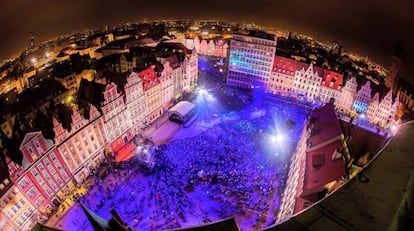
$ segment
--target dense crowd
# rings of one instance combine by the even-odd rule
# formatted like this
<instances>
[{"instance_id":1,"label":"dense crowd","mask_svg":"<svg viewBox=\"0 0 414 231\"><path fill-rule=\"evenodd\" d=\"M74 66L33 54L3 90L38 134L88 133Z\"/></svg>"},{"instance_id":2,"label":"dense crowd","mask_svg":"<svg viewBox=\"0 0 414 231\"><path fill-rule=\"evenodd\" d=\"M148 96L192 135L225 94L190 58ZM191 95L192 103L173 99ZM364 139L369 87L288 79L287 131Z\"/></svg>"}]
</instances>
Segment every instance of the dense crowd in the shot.
<instances>
[{"instance_id":1,"label":"dense crowd","mask_svg":"<svg viewBox=\"0 0 414 231\"><path fill-rule=\"evenodd\" d=\"M148 150L155 162L155 167L145 170L133 161L122 168L116 169L87 195L80 200L103 217L109 218L109 209L115 208L123 219L135 230L158 230L192 226L230 217L234 215L242 230L260 229L274 223L276 218L288 171L290 155L294 150L308 110L298 105L282 101L276 102L272 101L261 104L260 109L254 108L240 112L241 117L233 120L227 119L205 132L193 137L174 140L167 144L152 148ZM269 138L276 132L283 132L287 139L280 143L275 143ZM113 176L119 180L114 181Z\"/></svg>"}]
</instances>

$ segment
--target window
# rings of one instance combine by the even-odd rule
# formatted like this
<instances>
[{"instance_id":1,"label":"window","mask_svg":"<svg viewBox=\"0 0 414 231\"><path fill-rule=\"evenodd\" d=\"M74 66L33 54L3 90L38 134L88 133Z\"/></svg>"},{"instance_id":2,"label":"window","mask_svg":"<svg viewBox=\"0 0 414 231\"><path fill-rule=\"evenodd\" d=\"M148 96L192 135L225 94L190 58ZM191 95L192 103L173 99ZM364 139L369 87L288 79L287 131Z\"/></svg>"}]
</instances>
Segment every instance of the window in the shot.
<instances>
[{"instance_id":1,"label":"window","mask_svg":"<svg viewBox=\"0 0 414 231\"><path fill-rule=\"evenodd\" d=\"M34 176L38 176L38 172L34 169L31 171Z\"/></svg>"}]
</instances>

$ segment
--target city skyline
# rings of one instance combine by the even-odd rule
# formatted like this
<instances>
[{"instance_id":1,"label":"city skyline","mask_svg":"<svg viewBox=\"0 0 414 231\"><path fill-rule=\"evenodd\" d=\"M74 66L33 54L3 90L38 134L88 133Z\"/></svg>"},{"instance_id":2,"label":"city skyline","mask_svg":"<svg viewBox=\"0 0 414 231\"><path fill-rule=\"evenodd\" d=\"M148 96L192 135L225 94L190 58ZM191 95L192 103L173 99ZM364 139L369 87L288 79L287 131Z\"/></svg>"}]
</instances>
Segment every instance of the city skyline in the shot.
<instances>
[{"instance_id":1,"label":"city skyline","mask_svg":"<svg viewBox=\"0 0 414 231\"><path fill-rule=\"evenodd\" d=\"M44 41L61 35L100 27L106 24L113 24L140 21L145 18L151 19L186 19L190 18L199 19L218 19L240 23L254 23L265 26L272 26L278 29L307 34L318 40L342 43L346 49L364 56L368 56L374 61L388 68L391 63L391 56L396 42L401 41L403 48L403 77L412 81L413 65L414 58L412 54L414 50L414 46L410 41L412 32L408 29L414 27L414 21L410 14L409 9L414 9L414 3L404 0L395 2L379 1L366 1L362 2L350 1L340 3L323 0L314 1L308 5L294 1L282 2L259 1L252 5L250 1L211 1L205 2L177 1L173 4L163 0L144 4L140 2L125 0L115 2L94 0L86 1L62 1L58 3L49 0L33 1L13 1L7 0L1 2L0 19L4 22L0 28L0 34L7 35L0 42L0 59L5 59L20 52L28 45L30 32L35 31L36 45Z\"/></svg>"}]
</instances>

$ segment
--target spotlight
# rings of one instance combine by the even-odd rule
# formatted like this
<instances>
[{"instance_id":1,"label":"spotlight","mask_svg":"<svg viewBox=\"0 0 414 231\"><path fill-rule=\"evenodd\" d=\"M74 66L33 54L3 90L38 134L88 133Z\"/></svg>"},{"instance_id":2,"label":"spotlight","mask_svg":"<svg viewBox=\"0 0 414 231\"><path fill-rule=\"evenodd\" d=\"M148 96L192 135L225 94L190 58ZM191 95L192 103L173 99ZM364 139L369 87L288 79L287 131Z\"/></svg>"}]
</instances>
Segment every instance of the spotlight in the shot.
<instances>
[{"instance_id":1,"label":"spotlight","mask_svg":"<svg viewBox=\"0 0 414 231\"><path fill-rule=\"evenodd\" d=\"M272 135L271 140L272 142L276 142L280 143L284 141L285 137L281 134L278 134L273 136Z\"/></svg>"},{"instance_id":2,"label":"spotlight","mask_svg":"<svg viewBox=\"0 0 414 231\"><path fill-rule=\"evenodd\" d=\"M199 93L203 95L208 93L205 89L201 88L199 89Z\"/></svg>"},{"instance_id":3,"label":"spotlight","mask_svg":"<svg viewBox=\"0 0 414 231\"><path fill-rule=\"evenodd\" d=\"M282 134L278 134L277 136L276 134L276 141L280 143L280 142L284 141L285 138L284 137Z\"/></svg>"}]
</instances>

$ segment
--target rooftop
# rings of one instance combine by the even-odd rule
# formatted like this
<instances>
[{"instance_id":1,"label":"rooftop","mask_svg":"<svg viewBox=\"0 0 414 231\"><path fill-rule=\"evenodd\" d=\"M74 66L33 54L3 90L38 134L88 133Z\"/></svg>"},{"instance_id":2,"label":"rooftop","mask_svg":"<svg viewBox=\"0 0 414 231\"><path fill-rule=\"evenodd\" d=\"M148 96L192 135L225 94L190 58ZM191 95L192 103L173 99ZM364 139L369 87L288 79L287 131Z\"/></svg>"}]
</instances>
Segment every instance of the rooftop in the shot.
<instances>
[{"instance_id":1,"label":"rooftop","mask_svg":"<svg viewBox=\"0 0 414 231\"><path fill-rule=\"evenodd\" d=\"M145 91L160 83L160 81L155 71L153 66L152 66L138 73L138 77L142 79L143 83L144 91Z\"/></svg>"},{"instance_id":2,"label":"rooftop","mask_svg":"<svg viewBox=\"0 0 414 231\"><path fill-rule=\"evenodd\" d=\"M333 103L328 103L320 108L316 109L312 111L310 121L311 125L311 137L307 140L312 148L322 143L324 143L341 135L342 135L342 131L335 110Z\"/></svg>"},{"instance_id":3,"label":"rooftop","mask_svg":"<svg viewBox=\"0 0 414 231\"><path fill-rule=\"evenodd\" d=\"M342 147L341 141L335 141L335 142L312 151L306 153L306 170L304 183L303 188L304 193L306 194L306 191L311 191L314 189L325 186L327 184L335 180L341 179L341 177L346 176L345 165L344 159L340 158L333 160L333 155L336 154L336 150Z\"/></svg>"},{"instance_id":4,"label":"rooftop","mask_svg":"<svg viewBox=\"0 0 414 231\"><path fill-rule=\"evenodd\" d=\"M396 136L388 144L361 172L342 187L310 208L282 223L273 227L267 229L268 231L297 230L408 230L414 226L410 211L413 212L408 200L413 197L414 189L413 190L414 180L413 176L414 162L414 155L409 151L414 149L414 122L410 121L402 125Z\"/></svg>"}]
</instances>

